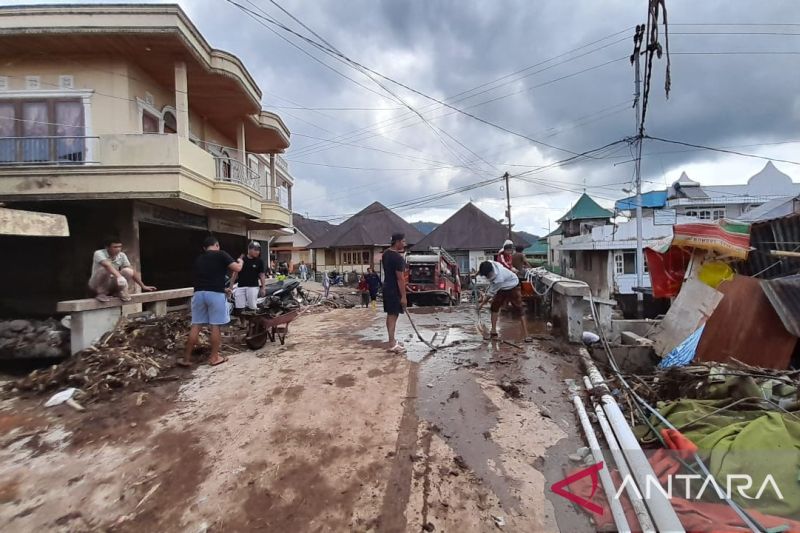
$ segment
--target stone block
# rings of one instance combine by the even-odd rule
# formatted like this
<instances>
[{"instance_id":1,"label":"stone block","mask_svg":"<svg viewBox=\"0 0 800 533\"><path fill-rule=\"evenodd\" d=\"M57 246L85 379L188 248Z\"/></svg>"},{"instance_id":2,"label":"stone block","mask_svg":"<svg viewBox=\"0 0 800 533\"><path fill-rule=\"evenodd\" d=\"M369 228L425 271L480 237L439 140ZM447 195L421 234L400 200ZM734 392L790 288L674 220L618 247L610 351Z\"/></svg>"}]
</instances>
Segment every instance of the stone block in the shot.
<instances>
[{"instance_id":1,"label":"stone block","mask_svg":"<svg viewBox=\"0 0 800 533\"><path fill-rule=\"evenodd\" d=\"M120 306L115 307L82 311L76 312L71 315L70 328L70 349L72 355L90 346L106 333L112 330L117 324L122 314Z\"/></svg>"}]
</instances>

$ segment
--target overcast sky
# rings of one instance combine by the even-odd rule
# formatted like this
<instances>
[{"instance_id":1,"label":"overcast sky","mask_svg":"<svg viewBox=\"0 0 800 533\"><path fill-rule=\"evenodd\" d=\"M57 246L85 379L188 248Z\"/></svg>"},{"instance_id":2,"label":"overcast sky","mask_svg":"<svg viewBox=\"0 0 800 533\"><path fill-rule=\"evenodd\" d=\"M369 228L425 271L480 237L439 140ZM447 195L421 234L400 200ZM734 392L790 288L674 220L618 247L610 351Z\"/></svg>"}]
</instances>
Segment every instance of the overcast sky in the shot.
<instances>
[{"instance_id":1,"label":"overcast sky","mask_svg":"<svg viewBox=\"0 0 800 533\"><path fill-rule=\"evenodd\" d=\"M296 181L294 202L298 211L316 218L352 214L377 199L388 206L509 173L514 175L634 134L633 69L628 61L634 24L645 22L646 0L445 0L279 0L280 4L344 54L375 71L440 100L462 94L447 102L487 121L557 148L545 147L461 114L384 80L380 82L397 96L390 95L371 79L279 29L261 24L225 0L180 0L181 4L212 46L236 53L261 85L264 107L280 113L292 131L292 145L286 154ZM647 134L789 160L799 160L800 134L800 4L797 0L668 0L673 91L667 101L663 88L665 60L656 60L647 120ZM628 146L619 145L591 160L528 175L539 183L511 180L514 228L542 234L585 190L608 207L629 188L633 170ZM644 189L663 188L684 171L703 184L743 183L766 162L650 141L644 145ZM442 221L470 198L497 219L503 217L505 192L494 184L397 212L407 220ZM236 0L254 10L258 8L301 33L309 34L267 0ZM777 162L777 167L800 181L800 166ZM281 37L332 67L326 68ZM411 112L398 98L418 111L427 121Z\"/></svg>"}]
</instances>

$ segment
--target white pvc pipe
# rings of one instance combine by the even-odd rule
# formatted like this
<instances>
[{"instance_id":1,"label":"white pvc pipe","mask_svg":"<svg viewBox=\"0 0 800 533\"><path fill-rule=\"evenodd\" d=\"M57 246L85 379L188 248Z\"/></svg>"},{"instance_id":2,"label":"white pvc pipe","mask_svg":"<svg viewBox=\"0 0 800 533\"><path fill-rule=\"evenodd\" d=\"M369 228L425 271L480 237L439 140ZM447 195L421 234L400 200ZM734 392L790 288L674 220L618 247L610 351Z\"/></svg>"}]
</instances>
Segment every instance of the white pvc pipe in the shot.
<instances>
[{"instance_id":1,"label":"white pvc pipe","mask_svg":"<svg viewBox=\"0 0 800 533\"><path fill-rule=\"evenodd\" d=\"M622 479L633 479L630 471L614 434L600 405L596 403L595 408L595 412L604 437L607 442L618 471ZM625 485L627 494L638 519L642 531L645 533L655 532L654 526L644 503L632 484L629 483ZM588 391L593 389L593 387L589 378L584 376L584 383Z\"/></svg>"},{"instance_id":2,"label":"white pvc pipe","mask_svg":"<svg viewBox=\"0 0 800 533\"><path fill-rule=\"evenodd\" d=\"M631 530L620 501L615 497L616 491L611 477L607 468L602 468L598 472L617 530L621 532L630 532ZM574 394L573 401L578 412L579 418L583 427L591 452L596 463L602 463L604 459L597 439L581 398L578 394Z\"/></svg>"},{"instance_id":3,"label":"white pvc pipe","mask_svg":"<svg viewBox=\"0 0 800 533\"><path fill-rule=\"evenodd\" d=\"M648 498L645 492L645 501L658 531L667 533L685 533L684 529L668 498L655 485L660 483L648 460L615 400L609 393L604 379L591 360L586 350L581 349L583 362L593 386L605 391L602 395L600 401L608 421L614 431L637 486L645 488L652 487Z\"/></svg>"}]
</instances>

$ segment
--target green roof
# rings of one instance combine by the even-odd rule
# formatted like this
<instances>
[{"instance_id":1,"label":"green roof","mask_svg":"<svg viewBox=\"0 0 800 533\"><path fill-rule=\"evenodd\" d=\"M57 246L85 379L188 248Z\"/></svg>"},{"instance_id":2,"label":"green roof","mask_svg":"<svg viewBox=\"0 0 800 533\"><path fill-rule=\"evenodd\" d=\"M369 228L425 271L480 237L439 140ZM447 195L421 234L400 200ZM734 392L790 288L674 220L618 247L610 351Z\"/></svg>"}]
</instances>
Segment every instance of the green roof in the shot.
<instances>
[{"instance_id":1,"label":"green roof","mask_svg":"<svg viewBox=\"0 0 800 533\"><path fill-rule=\"evenodd\" d=\"M548 244L546 239L542 238L537 241L531 246L525 249L524 252L525 255L547 255L549 251Z\"/></svg>"},{"instance_id":2,"label":"green roof","mask_svg":"<svg viewBox=\"0 0 800 533\"><path fill-rule=\"evenodd\" d=\"M609 210L602 207L594 200L584 192L578 200L568 212L557 221L558 222L573 220L592 219L603 219L613 217L613 213Z\"/></svg>"}]
</instances>

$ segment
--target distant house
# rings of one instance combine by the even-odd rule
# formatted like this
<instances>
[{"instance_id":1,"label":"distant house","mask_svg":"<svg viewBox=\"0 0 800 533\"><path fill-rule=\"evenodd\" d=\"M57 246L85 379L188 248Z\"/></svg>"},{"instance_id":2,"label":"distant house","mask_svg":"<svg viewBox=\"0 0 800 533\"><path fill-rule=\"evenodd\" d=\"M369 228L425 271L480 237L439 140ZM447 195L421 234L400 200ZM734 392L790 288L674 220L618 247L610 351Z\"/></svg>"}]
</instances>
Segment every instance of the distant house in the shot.
<instances>
[{"instance_id":1,"label":"distant house","mask_svg":"<svg viewBox=\"0 0 800 533\"><path fill-rule=\"evenodd\" d=\"M691 179L685 172L666 190L646 192L642 195L643 217L647 217L660 210L669 211L672 217L681 215L695 217L701 220L717 220L723 218L746 220L750 211L774 200L794 198L800 195L800 183L794 182L790 176L776 168L772 162L767 162L763 169L748 179L747 183L734 185L704 185ZM615 207L619 211L627 211L635 218L635 196L616 201Z\"/></svg>"},{"instance_id":2,"label":"distant house","mask_svg":"<svg viewBox=\"0 0 800 533\"><path fill-rule=\"evenodd\" d=\"M543 265L547 263L549 254L548 239L544 237L536 239L534 243L523 251L524 252L530 263L537 266Z\"/></svg>"},{"instance_id":3,"label":"distant house","mask_svg":"<svg viewBox=\"0 0 800 533\"><path fill-rule=\"evenodd\" d=\"M442 247L457 259L461 272L468 272L473 269L477 269L481 262L495 257L504 242L508 237L508 227L504 225L481 210L471 202L460 209L444 222L416 244L411 250L418 252L428 251L432 247ZM512 239L516 245L527 247L531 244L515 232Z\"/></svg>"},{"instance_id":4,"label":"distant house","mask_svg":"<svg viewBox=\"0 0 800 533\"><path fill-rule=\"evenodd\" d=\"M565 254L563 243L570 238L582 236L591 236L593 229L597 227L609 225L613 216L612 211L604 208L584 192L570 210L557 221L560 225L560 233L555 240L559 241L556 247L560 254L559 260L560 272L569 277L574 270L577 263L576 255L573 250ZM548 237L555 236L553 231Z\"/></svg>"},{"instance_id":5,"label":"distant house","mask_svg":"<svg viewBox=\"0 0 800 533\"><path fill-rule=\"evenodd\" d=\"M390 244L391 235L395 233L404 233L409 247L417 244L424 238L423 234L399 216L380 203L375 202L312 242L307 248L316 251L316 267L317 271L364 272L372 265L379 273L382 253Z\"/></svg>"},{"instance_id":6,"label":"distant house","mask_svg":"<svg viewBox=\"0 0 800 533\"><path fill-rule=\"evenodd\" d=\"M335 226L326 221L311 219L295 213L293 217L294 234L277 237L271 244L271 254L275 256L278 262L287 262L291 271L295 271L297 266L302 260L313 269L315 264L315 251L308 247L312 242L322 237Z\"/></svg>"}]
</instances>

